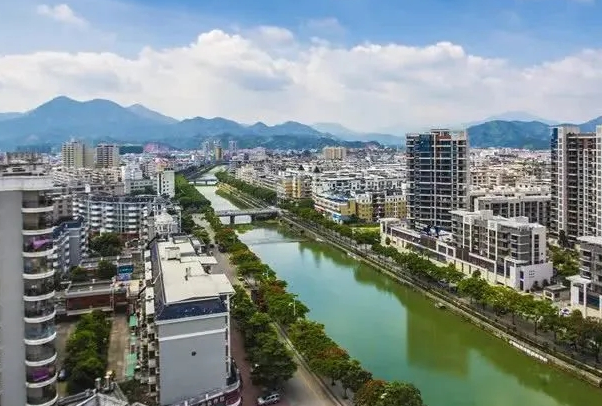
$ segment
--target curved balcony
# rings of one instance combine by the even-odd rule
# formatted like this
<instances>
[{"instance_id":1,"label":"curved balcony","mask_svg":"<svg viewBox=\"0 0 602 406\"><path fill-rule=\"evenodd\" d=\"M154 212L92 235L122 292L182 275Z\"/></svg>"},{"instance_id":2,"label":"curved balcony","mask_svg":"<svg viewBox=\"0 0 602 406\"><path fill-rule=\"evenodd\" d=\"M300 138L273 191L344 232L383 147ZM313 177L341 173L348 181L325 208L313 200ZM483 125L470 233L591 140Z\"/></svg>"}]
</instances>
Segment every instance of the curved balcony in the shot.
<instances>
[{"instance_id":1,"label":"curved balcony","mask_svg":"<svg viewBox=\"0 0 602 406\"><path fill-rule=\"evenodd\" d=\"M24 257L33 258L45 257L51 255L54 249L53 242L52 233L42 233L44 234L37 235L25 236L23 246L23 253Z\"/></svg>"},{"instance_id":2,"label":"curved balcony","mask_svg":"<svg viewBox=\"0 0 602 406\"><path fill-rule=\"evenodd\" d=\"M54 272L51 261L45 257L31 258L25 257L24 260L23 275L24 279L35 280L53 277Z\"/></svg>"},{"instance_id":3,"label":"curved balcony","mask_svg":"<svg viewBox=\"0 0 602 406\"><path fill-rule=\"evenodd\" d=\"M30 302L38 302L42 301L47 300L53 297L55 293L55 280L51 277L44 279L35 279L31 280L27 279L24 280L24 300Z\"/></svg>"},{"instance_id":4,"label":"curved balcony","mask_svg":"<svg viewBox=\"0 0 602 406\"><path fill-rule=\"evenodd\" d=\"M50 364L55 362L57 358L57 352L54 343L47 343L47 344L32 346L26 346L26 351L25 362L28 367L40 367L45 365Z\"/></svg>"},{"instance_id":5,"label":"curved balcony","mask_svg":"<svg viewBox=\"0 0 602 406\"><path fill-rule=\"evenodd\" d=\"M25 335L24 340L25 344L34 346L36 345L40 345L52 342L56 337L56 331L53 319L45 322L33 324L27 323L25 329Z\"/></svg>"},{"instance_id":6,"label":"curved balcony","mask_svg":"<svg viewBox=\"0 0 602 406\"><path fill-rule=\"evenodd\" d=\"M50 213L27 213L23 214L23 224L22 228L24 231L33 232L41 230L53 229L53 214L49 212Z\"/></svg>"},{"instance_id":7,"label":"curved balcony","mask_svg":"<svg viewBox=\"0 0 602 406\"><path fill-rule=\"evenodd\" d=\"M53 379L49 380L45 386L30 386L30 384L27 385L27 406L51 406L55 405L58 399L58 394L55 383L56 381L56 373Z\"/></svg>"},{"instance_id":8,"label":"curved balcony","mask_svg":"<svg viewBox=\"0 0 602 406\"><path fill-rule=\"evenodd\" d=\"M44 300L40 301L30 302L26 301L24 307L24 318L25 322L30 323L42 323L54 319L56 313L54 304L52 300Z\"/></svg>"},{"instance_id":9,"label":"curved balcony","mask_svg":"<svg viewBox=\"0 0 602 406\"><path fill-rule=\"evenodd\" d=\"M51 198L44 196L40 196L36 199L30 200L25 198L22 204L22 213L37 213L52 212L54 209L54 202Z\"/></svg>"}]
</instances>

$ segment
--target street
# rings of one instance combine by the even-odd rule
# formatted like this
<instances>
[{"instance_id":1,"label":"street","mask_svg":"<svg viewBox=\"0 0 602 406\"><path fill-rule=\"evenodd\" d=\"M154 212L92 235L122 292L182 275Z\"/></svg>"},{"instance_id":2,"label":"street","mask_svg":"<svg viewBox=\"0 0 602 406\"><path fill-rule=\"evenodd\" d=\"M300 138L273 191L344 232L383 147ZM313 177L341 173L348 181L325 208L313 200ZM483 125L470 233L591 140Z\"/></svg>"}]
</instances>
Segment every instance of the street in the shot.
<instances>
[{"instance_id":1,"label":"street","mask_svg":"<svg viewBox=\"0 0 602 406\"><path fill-rule=\"evenodd\" d=\"M298 368L292 379L286 383L282 395L283 398L279 404L283 406L338 406L342 404L336 401L321 382L309 371L305 367L297 355L295 353L295 358ZM243 391L243 406L249 406L256 405L257 396L260 395L260 391L252 386L249 375L250 366L246 358L242 344L242 337L235 327L232 331L232 350L233 356L241 372L244 384ZM214 255L218 262L218 267L214 273L225 273L233 285L240 284L230 263L227 255L216 250Z\"/></svg>"}]
</instances>

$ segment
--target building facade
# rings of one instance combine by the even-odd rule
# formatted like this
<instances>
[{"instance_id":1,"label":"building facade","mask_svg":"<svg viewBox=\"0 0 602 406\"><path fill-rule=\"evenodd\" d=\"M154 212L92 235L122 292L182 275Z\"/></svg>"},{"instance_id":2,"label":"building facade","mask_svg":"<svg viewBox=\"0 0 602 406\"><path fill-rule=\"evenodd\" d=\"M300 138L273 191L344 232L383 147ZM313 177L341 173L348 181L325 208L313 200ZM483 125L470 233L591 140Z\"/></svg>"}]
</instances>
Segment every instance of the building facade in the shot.
<instances>
[{"instance_id":1,"label":"building facade","mask_svg":"<svg viewBox=\"0 0 602 406\"><path fill-rule=\"evenodd\" d=\"M0 357L1 374L0 385L0 405L22 405L51 406L56 404L58 397L56 385L57 378L55 341L56 337L54 300L55 292L55 272L52 266L53 246L53 202L45 193L53 188L51 179L36 164L13 161L9 159L8 164L0 167L0 269Z\"/></svg>"},{"instance_id":2,"label":"building facade","mask_svg":"<svg viewBox=\"0 0 602 406\"><path fill-rule=\"evenodd\" d=\"M114 144L99 144L96 148L96 168L115 168L119 167L120 163L119 146Z\"/></svg>"},{"instance_id":3,"label":"building facade","mask_svg":"<svg viewBox=\"0 0 602 406\"><path fill-rule=\"evenodd\" d=\"M598 126L595 133L582 133L578 126L561 126L552 129L551 140L551 234L559 239L563 234L568 241L573 243L581 236L602 236L602 202L600 202L602 190L602 164L597 161L602 158L602 126Z\"/></svg>"},{"instance_id":4,"label":"building facade","mask_svg":"<svg viewBox=\"0 0 602 406\"><path fill-rule=\"evenodd\" d=\"M158 196L166 196L172 199L175 195L175 173L173 169L167 169L167 168L157 172L156 177L156 184L155 188Z\"/></svg>"},{"instance_id":5,"label":"building facade","mask_svg":"<svg viewBox=\"0 0 602 406\"><path fill-rule=\"evenodd\" d=\"M325 160L345 160L347 155L347 151L345 147L335 147L332 146L328 147L324 147L323 150L323 155Z\"/></svg>"},{"instance_id":6,"label":"building facade","mask_svg":"<svg viewBox=\"0 0 602 406\"><path fill-rule=\"evenodd\" d=\"M68 275L70 268L74 266L78 266L84 258L88 257L88 238L89 228L87 223L83 217L78 217L72 220L66 220L58 223L53 232L54 250L53 257L53 269L57 275Z\"/></svg>"},{"instance_id":7,"label":"building facade","mask_svg":"<svg viewBox=\"0 0 602 406\"><path fill-rule=\"evenodd\" d=\"M407 178L408 182L407 201L408 219L412 227L419 228L430 226L447 230L451 229L451 216L450 211L468 209L469 175L468 146L468 137L465 131L453 132L446 129L434 129L427 133L415 134L407 134L406 138L407 158Z\"/></svg>"},{"instance_id":8,"label":"building facade","mask_svg":"<svg viewBox=\"0 0 602 406\"><path fill-rule=\"evenodd\" d=\"M150 392L156 394L160 405L181 406L185 405L218 404L238 406L242 401L240 397L240 377L230 353L230 297L235 293L225 274L212 274L207 272L203 263L203 258L192 240L183 236L152 242L149 258L147 284L143 293L145 298L141 314L143 322L141 326L142 346L142 381L149 385Z\"/></svg>"},{"instance_id":9,"label":"building facade","mask_svg":"<svg viewBox=\"0 0 602 406\"><path fill-rule=\"evenodd\" d=\"M73 140L63 144L61 150L62 167L71 168L77 169L84 168L94 168L94 151L91 147L80 141Z\"/></svg>"}]
</instances>

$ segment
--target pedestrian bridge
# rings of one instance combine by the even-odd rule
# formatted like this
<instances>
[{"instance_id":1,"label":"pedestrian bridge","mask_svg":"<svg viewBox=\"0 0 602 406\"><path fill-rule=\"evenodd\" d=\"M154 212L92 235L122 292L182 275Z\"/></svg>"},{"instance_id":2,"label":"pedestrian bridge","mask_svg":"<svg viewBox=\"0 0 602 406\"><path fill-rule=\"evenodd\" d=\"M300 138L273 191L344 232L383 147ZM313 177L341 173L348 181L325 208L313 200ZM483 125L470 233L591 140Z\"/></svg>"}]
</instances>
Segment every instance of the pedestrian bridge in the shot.
<instances>
[{"instance_id":1,"label":"pedestrian bridge","mask_svg":"<svg viewBox=\"0 0 602 406\"><path fill-rule=\"evenodd\" d=\"M230 223L233 224L236 217L241 216L250 216L253 221L255 217L272 216L277 216L279 213L278 209L272 208L254 208L256 209L249 208L251 209L229 210L219 210L215 211L215 215L219 217L230 217Z\"/></svg>"}]
</instances>

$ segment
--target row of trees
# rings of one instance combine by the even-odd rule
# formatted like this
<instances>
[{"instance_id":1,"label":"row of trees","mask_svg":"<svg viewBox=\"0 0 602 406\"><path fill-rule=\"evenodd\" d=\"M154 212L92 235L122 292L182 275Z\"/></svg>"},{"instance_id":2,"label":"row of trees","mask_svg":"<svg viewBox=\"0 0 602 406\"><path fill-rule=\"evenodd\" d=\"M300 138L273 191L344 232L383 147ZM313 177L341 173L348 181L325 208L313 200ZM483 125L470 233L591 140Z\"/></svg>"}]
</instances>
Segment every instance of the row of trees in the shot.
<instances>
[{"instance_id":1,"label":"row of trees","mask_svg":"<svg viewBox=\"0 0 602 406\"><path fill-rule=\"evenodd\" d=\"M277 203L277 193L273 190L262 187L249 184L234 177L225 171L222 171L215 174L219 181L230 185L241 191L267 203L273 205Z\"/></svg>"},{"instance_id":2,"label":"row of trees","mask_svg":"<svg viewBox=\"0 0 602 406\"><path fill-rule=\"evenodd\" d=\"M232 316L237 322L243 334L245 347L250 360L254 366L251 377L254 384L267 387L276 388L292 377L296 367L290 354L279 340L271 322L276 322L286 329L293 344L309 363L311 369L320 375L328 377L334 382L339 380L347 393L348 389L356 393L353 403L357 406L394 406L402 404L412 406L423 405L420 393L413 385L397 382L373 381L371 374L363 369L359 361L353 359L331 339L326 335L322 326L305 318L310 309L286 290L286 282L278 279L274 271L260 260L246 245L239 240L235 230L223 225L210 206L200 210L215 232L215 241L223 251L230 252L230 262L236 266L237 275L251 278L259 283L256 300L252 301L243 289L236 287L237 294L232 298ZM256 193L254 197L269 201L271 195ZM418 399L420 403L407 403L406 399ZM200 194L195 187L189 195ZM219 174L220 181L224 181L224 176ZM407 388L406 392L397 388Z\"/></svg>"},{"instance_id":3,"label":"row of trees","mask_svg":"<svg viewBox=\"0 0 602 406\"><path fill-rule=\"evenodd\" d=\"M194 185L189 183L183 175L178 174L175 178L175 197L183 211L181 217L181 228L183 232L190 234L195 234L199 229L192 217L192 213L204 212L211 208L211 204L210 201L200 194Z\"/></svg>"},{"instance_id":4,"label":"row of trees","mask_svg":"<svg viewBox=\"0 0 602 406\"><path fill-rule=\"evenodd\" d=\"M109 342L111 327L110 320L101 311L95 311L81 317L77 324L74 332L70 335L66 345L66 354L64 365L67 375L67 386L68 392L72 394L81 392L94 386L95 379L99 377L103 377L106 371L107 365Z\"/></svg>"},{"instance_id":5,"label":"row of trees","mask_svg":"<svg viewBox=\"0 0 602 406\"><path fill-rule=\"evenodd\" d=\"M251 372L251 379L254 385L274 389L280 389L284 383L292 377L297 368L291 353L279 339L269 315L261 311L250 299L243 288L236 287L236 293L232 299L232 316L237 323L243 335L245 349L250 362L254 366Z\"/></svg>"}]
</instances>

